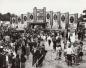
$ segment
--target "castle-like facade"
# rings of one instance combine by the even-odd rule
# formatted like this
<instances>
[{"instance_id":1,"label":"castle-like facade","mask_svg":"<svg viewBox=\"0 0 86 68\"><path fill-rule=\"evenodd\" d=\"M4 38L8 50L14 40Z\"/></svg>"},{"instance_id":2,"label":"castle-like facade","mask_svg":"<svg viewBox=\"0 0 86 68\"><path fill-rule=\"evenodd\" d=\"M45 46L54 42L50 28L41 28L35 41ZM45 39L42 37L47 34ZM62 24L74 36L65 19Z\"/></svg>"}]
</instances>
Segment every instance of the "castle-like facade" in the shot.
<instances>
[{"instance_id":1,"label":"castle-like facade","mask_svg":"<svg viewBox=\"0 0 86 68\"><path fill-rule=\"evenodd\" d=\"M63 29L61 30L70 29L76 29L77 27L78 17L78 13L73 14L69 14L69 12L64 13L58 12L48 11L47 12L46 7L44 7L41 9L37 9L37 7L34 7L33 9L33 13L27 12L29 13L23 14L22 14L19 16L12 17L11 20L12 27L19 28L24 28L28 26L26 25L31 25L31 28L36 28L38 26L42 26L40 27L54 30Z\"/></svg>"}]
</instances>

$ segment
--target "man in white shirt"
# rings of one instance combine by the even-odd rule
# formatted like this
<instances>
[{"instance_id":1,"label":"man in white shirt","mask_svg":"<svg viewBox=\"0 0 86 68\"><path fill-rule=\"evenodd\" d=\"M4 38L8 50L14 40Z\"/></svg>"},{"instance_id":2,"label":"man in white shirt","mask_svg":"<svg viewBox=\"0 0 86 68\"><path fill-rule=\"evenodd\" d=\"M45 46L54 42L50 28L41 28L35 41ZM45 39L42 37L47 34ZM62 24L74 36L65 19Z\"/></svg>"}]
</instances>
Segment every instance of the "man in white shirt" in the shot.
<instances>
[{"instance_id":1,"label":"man in white shirt","mask_svg":"<svg viewBox=\"0 0 86 68\"><path fill-rule=\"evenodd\" d=\"M68 65L72 65L72 57L73 51L70 45L69 45L67 49L65 51L67 55L67 63Z\"/></svg>"}]
</instances>

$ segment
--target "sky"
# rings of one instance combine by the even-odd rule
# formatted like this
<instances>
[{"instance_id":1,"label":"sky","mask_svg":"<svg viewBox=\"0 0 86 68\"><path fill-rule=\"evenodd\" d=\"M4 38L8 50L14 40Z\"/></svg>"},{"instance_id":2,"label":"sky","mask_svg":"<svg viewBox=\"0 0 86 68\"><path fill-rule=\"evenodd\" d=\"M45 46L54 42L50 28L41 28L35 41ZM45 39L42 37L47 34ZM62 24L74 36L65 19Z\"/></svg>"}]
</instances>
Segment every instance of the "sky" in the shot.
<instances>
[{"instance_id":1,"label":"sky","mask_svg":"<svg viewBox=\"0 0 86 68\"><path fill-rule=\"evenodd\" d=\"M33 12L33 8L36 7L39 9L44 8L42 7L46 7L46 11L52 11L56 12L60 11L62 13L69 12L70 14L77 13L81 14L82 13L85 8L86 10L86 0L0 0L0 13L4 13L3 14L8 12L13 13L18 15L22 14L26 14L28 12Z\"/></svg>"}]
</instances>

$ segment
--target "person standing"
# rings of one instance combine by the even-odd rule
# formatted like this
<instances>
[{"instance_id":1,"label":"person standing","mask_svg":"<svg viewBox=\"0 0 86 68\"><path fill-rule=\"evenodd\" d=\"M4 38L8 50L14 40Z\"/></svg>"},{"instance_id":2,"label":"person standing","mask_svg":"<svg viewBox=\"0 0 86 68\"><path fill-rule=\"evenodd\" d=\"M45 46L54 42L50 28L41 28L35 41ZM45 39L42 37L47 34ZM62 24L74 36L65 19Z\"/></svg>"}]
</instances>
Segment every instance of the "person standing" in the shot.
<instances>
[{"instance_id":1,"label":"person standing","mask_svg":"<svg viewBox=\"0 0 86 68\"><path fill-rule=\"evenodd\" d=\"M47 39L46 43L45 44L45 49L47 52L45 58L46 61L49 62L52 60L53 60L53 50L54 52L53 45L52 38L49 36Z\"/></svg>"},{"instance_id":2,"label":"person standing","mask_svg":"<svg viewBox=\"0 0 86 68\"><path fill-rule=\"evenodd\" d=\"M72 55L73 51L71 47L71 45L69 45L67 49L65 51L67 55L67 61L68 67L69 65L72 66Z\"/></svg>"},{"instance_id":3,"label":"person standing","mask_svg":"<svg viewBox=\"0 0 86 68\"><path fill-rule=\"evenodd\" d=\"M39 48L39 52L38 63L38 67L42 67L44 58L45 58L46 52L44 48L44 46L40 46Z\"/></svg>"},{"instance_id":4,"label":"person standing","mask_svg":"<svg viewBox=\"0 0 86 68\"><path fill-rule=\"evenodd\" d=\"M22 45L21 49L22 47L22 52L25 56L26 54L26 52L25 45Z\"/></svg>"},{"instance_id":5,"label":"person standing","mask_svg":"<svg viewBox=\"0 0 86 68\"><path fill-rule=\"evenodd\" d=\"M2 53L2 48L0 48L0 68L3 68L3 65L4 61L3 63L4 58L3 60L4 56Z\"/></svg>"},{"instance_id":6,"label":"person standing","mask_svg":"<svg viewBox=\"0 0 86 68\"><path fill-rule=\"evenodd\" d=\"M82 47L83 49L83 42L80 42L80 46L79 44L78 47L79 55L78 53L79 61L82 61L83 51Z\"/></svg>"},{"instance_id":7,"label":"person standing","mask_svg":"<svg viewBox=\"0 0 86 68\"><path fill-rule=\"evenodd\" d=\"M39 55L39 49L38 51L37 47L34 46L32 50L33 59L32 64L33 67L36 67L37 66L37 62Z\"/></svg>"},{"instance_id":8,"label":"person standing","mask_svg":"<svg viewBox=\"0 0 86 68\"><path fill-rule=\"evenodd\" d=\"M26 59L24 54L22 54L21 57L21 68L25 68L25 65Z\"/></svg>"},{"instance_id":9,"label":"person standing","mask_svg":"<svg viewBox=\"0 0 86 68\"><path fill-rule=\"evenodd\" d=\"M15 61L15 59L13 53L11 53L12 55L12 64L11 68L16 68Z\"/></svg>"},{"instance_id":10,"label":"person standing","mask_svg":"<svg viewBox=\"0 0 86 68\"><path fill-rule=\"evenodd\" d=\"M54 35L52 39L54 45L53 46L53 47L56 52L56 37Z\"/></svg>"},{"instance_id":11,"label":"person standing","mask_svg":"<svg viewBox=\"0 0 86 68\"><path fill-rule=\"evenodd\" d=\"M59 45L58 48L58 54L59 52L58 56L59 54L59 59L61 59L62 49L61 45Z\"/></svg>"},{"instance_id":12,"label":"person standing","mask_svg":"<svg viewBox=\"0 0 86 68\"><path fill-rule=\"evenodd\" d=\"M27 59L29 59L30 51L30 47L27 42L26 47L26 51Z\"/></svg>"},{"instance_id":13,"label":"person standing","mask_svg":"<svg viewBox=\"0 0 86 68\"><path fill-rule=\"evenodd\" d=\"M15 60L16 64L16 68L20 68L20 60L19 55L17 55Z\"/></svg>"}]
</instances>

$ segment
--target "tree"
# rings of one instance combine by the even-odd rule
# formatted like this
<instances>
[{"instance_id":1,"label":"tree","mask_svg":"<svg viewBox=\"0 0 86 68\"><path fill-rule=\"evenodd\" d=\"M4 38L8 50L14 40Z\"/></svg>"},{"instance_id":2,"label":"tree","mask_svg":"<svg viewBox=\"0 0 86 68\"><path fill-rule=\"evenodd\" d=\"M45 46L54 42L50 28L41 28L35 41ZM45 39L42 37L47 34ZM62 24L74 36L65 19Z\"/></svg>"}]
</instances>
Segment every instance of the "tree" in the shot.
<instances>
[{"instance_id":1,"label":"tree","mask_svg":"<svg viewBox=\"0 0 86 68\"><path fill-rule=\"evenodd\" d=\"M1 21L2 16L1 12L0 15L0 19Z\"/></svg>"},{"instance_id":2,"label":"tree","mask_svg":"<svg viewBox=\"0 0 86 68\"><path fill-rule=\"evenodd\" d=\"M9 21L10 21L11 13L7 13L6 16L6 20Z\"/></svg>"},{"instance_id":3,"label":"tree","mask_svg":"<svg viewBox=\"0 0 86 68\"><path fill-rule=\"evenodd\" d=\"M1 22L3 19L3 15L4 14L0 13L0 18Z\"/></svg>"}]
</instances>

